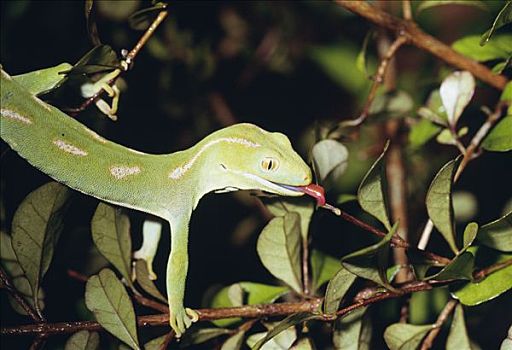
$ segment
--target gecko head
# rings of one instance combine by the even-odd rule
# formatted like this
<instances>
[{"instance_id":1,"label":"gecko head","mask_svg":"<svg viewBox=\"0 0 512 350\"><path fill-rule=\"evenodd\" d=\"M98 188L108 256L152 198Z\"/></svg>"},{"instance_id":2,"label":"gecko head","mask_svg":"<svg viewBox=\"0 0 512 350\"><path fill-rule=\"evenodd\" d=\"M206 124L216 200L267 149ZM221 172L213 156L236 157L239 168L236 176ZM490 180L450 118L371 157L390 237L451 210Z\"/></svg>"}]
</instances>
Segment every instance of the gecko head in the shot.
<instances>
[{"instance_id":1,"label":"gecko head","mask_svg":"<svg viewBox=\"0 0 512 350\"><path fill-rule=\"evenodd\" d=\"M311 184L312 180L311 169L295 151L292 147L288 137L281 133L273 132L268 132L252 124L237 124L219 131L222 135L216 135L230 141L219 144L219 149L214 158L217 164L217 168L222 179L220 188L214 189L218 192L233 190L254 190L276 195L291 196L300 196L305 193L298 188Z\"/></svg>"}]
</instances>

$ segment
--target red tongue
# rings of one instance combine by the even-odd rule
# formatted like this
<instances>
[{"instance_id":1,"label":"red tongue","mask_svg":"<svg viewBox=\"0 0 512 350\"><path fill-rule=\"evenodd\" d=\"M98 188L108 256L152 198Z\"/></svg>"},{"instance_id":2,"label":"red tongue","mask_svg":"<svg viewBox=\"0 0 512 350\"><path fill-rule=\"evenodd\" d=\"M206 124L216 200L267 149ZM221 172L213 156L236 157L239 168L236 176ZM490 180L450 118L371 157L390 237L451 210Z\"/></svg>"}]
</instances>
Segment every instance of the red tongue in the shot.
<instances>
[{"instance_id":1,"label":"red tongue","mask_svg":"<svg viewBox=\"0 0 512 350\"><path fill-rule=\"evenodd\" d=\"M325 195L325 191L324 188L318 185L314 184L312 184L305 186L297 187L300 191L315 198L319 207L323 207L326 203Z\"/></svg>"}]
</instances>

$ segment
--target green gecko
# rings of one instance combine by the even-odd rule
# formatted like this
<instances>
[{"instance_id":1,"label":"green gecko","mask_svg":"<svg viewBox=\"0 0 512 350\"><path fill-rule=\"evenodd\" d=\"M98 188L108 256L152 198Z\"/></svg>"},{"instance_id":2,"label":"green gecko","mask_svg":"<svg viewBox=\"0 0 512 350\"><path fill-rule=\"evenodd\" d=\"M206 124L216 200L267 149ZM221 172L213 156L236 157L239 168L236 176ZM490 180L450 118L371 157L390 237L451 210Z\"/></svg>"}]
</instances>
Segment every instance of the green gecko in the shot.
<instances>
[{"instance_id":1,"label":"green gecko","mask_svg":"<svg viewBox=\"0 0 512 350\"><path fill-rule=\"evenodd\" d=\"M240 190L260 190L274 195L291 196L300 196L307 193L317 198L319 205L326 204L320 186L312 185L312 170L293 149L288 138L283 133L269 132L249 123L237 124L215 131L189 149L170 154L154 155L140 152L107 140L69 116L38 98L37 93L52 87L62 78L56 73L66 68L57 66L23 76L11 77L5 71L1 70L1 138L32 165L56 180L74 189L107 202L148 213L166 220L171 227L171 248L166 271L166 284L171 326L179 337L198 317L198 313L183 306L188 262L188 235L190 218L200 199L209 192L222 192ZM135 255L146 260L152 273L151 265L160 235L159 227L153 225L143 239L143 246ZM37 78L48 81L38 85L33 81Z\"/></svg>"}]
</instances>

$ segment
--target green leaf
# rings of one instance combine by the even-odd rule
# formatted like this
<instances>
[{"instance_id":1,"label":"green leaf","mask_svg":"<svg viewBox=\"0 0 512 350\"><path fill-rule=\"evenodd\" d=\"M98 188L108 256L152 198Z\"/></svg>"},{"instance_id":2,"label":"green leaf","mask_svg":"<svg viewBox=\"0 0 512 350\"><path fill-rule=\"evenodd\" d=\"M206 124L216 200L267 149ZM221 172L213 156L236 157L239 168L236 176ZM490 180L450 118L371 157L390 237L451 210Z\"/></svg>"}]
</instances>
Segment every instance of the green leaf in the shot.
<instances>
[{"instance_id":1,"label":"green leaf","mask_svg":"<svg viewBox=\"0 0 512 350\"><path fill-rule=\"evenodd\" d=\"M311 255L312 286L315 292L321 285L330 280L334 276L341 266L339 260L323 253L317 250L312 250Z\"/></svg>"},{"instance_id":2,"label":"green leaf","mask_svg":"<svg viewBox=\"0 0 512 350\"><path fill-rule=\"evenodd\" d=\"M357 196L352 194L342 193L337 197L336 202L339 205L353 201L357 201Z\"/></svg>"},{"instance_id":3,"label":"green leaf","mask_svg":"<svg viewBox=\"0 0 512 350\"><path fill-rule=\"evenodd\" d=\"M468 36L462 38L456 41L452 44L452 48L456 51L474 60L481 62L500 59L505 61L512 53L512 35L504 34L506 35L497 36L485 46L480 46L480 36L476 35Z\"/></svg>"},{"instance_id":4,"label":"green leaf","mask_svg":"<svg viewBox=\"0 0 512 350\"><path fill-rule=\"evenodd\" d=\"M482 46L486 44L497 29L503 26L512 22L512 1L507 0L506 4L502 8L495 19L490 29L485 32L482 36L480 43Z\"/></svg>"},{"instance_id":5,"label":"green leaf","mask_svg":"<svg viewBox=\"0 0 512 350\"><path fill-rule=\"evenodd\" d=\"M297 338L296 328L292 327L287 329L268 341L260 348L263 350L289 350ZM253 334L247 338L246 342L248 346L252 349L258 341L264 338L267 332L262 332L260 333Z\"/></svg>"},{"instance_id":6,"label":"green leaf","mask_svg":"<svg viewBox=\"0 0 512 350\"><path fill-rule=\"evenodd\" d=\"M31 93L39 95L47 93L60 85L65 76L62 72L68 71L72 66L68 63L62 63L57 66L36 71L34 71L12 77L12 79L22 86Z\"/></svg>"},{"instance_id":7,"label":"green leaf","mask_svg":"<svg viewBox=\"0 0 512 350\"><path fill-rule=\"evenodd\" d=\"M90 332L86 330L82 330L72 335L67 341L65 345L65 350L94 350L99 349L100 338L98 332Z\"/></svg>"},{"instance_id":8,"label":"green leaf","mask_svg":"<svg viewBox=\"0 0 512 350\"><path fill-rule=\"evenodd\" d=\"M70 192L65 186L55 182L50 182L40 187L28 195L17 209L12 222L12 246L20 266L23 270L32 290L33 304L37 305L39 290L41 282L50 265L57 242L63 227L63 211Z\"/></svg>"},{"instance_id":9,"label":"green leaf","mask_svg":"<svg viewBox=\"0 0 512 350\"><path fill-rule=\"evenodd\" d=\"M236 333L227 339L223 344L220 350L238 350L242 347L245 334L245 332L241 331Z\"/></svg>"},{"instance_id":10,"label":"green leaf","mask_svg":"<svg viewBox=\"0 0 512 350\"><path fill-rule=\"evenodd\" d=\"M483 141L481 147L489 151L504 152L512 150L512 115L507 115L495 126Z\"/></svg>"},{"instance_id":11,"label":"green leaf","mask_svg":"<svg viewBox=\"0 0 512 350\"><path fill-rule=\"evenodd\" d=\"M333 339L334 349L345 350L370 350L371 324L369 317L366 313L368 307L363 307L357 309L340 319L336 320L332 337Z\"/></svg>"},{"instance_id":12,"label":"green leaf","mask_svg":"<svg viewBox=\"0 0 512 350\"><path fill-rule=\"evenodd\" d=\"M100 252L108 261L112 263L125 279L125 281L131 285L131 262L132 246L130 232L130 223L128 217L121 213L120 209L117 210L113 207L104 203L100 203L97 208L91 223L92 238L96 246Z\"/></svg>"},{"instance_id":13,"label":"green leaf","mask_svg":"<svg viewBox=\"0 0 512 350\"><path fill-rule=\"evenodd\" d=\"M25 275L25 274L19 263L12 247L11 236L0 230L0 263L11 280L11 282L14 287L23 297L32 308L35 309L33 292L29 282ZM13 297L9 295L9 301L14 310L21 315L27 315L26 311L23 309ZM40 287L38 295L38 310L44 310L44 293Z\"/></svg>"},{"instance_id":14,"label":"green leaf","mask_svg":"<svg viewBox=\"0 0 512 350\"><path fill-rule=\"evenodd\" d=\"M409 304L409 318L408 322L412 324L423 324L427 323L441 312L450 298L448 288L436 288L432 290L412 293Z\"/></svg>"},{"instance_id":15,"label":"green leaf","mask_svg":"<svg viewBox=\"0 0 512 350\"><path fill-rule=\"evenodd\" d=\"M386 343L391 350L415 350L427 333L433 328L433 325L414 325L402 323L396 323L387 327L384 333L384 338Z\"/></svg>"},{"instance_id":16,"label":"green leaf","mask_svg":"<svg viewBox=\"0 0 512 350\"><path fill-rule=\"evenodd\" d=\"M143 260L137 260L135 263L135 269L136 279L141 288L145 291L150 295L159 300L167 304L167 299L162 295L155 285L153 281L149 278L149 274L146 262Z\"/></svg>"},{"instance_id":17,"label":"green leaf","mask_svg":"<svg viewBox=\"0 0 512 350\"><path fill-rule=\"evenodd\" d=\"M477 235L479 228L477 223L473 222L470 222L466 227L463 236L463 251L464 251L471 246L475 239Z\"/></svg>"},{"instance_id":18,"label":"green leaf","mask_svg":"<svg viewBox=\"0 0 512 350\"><path fill-rule=\"evenodd\" d=\"M399 118L404 116L408 114L413 108L414 102L409 94L404 91L400 90L397 90L389 92L376 96L369 109L369 115L382 116L390 118Z\"/></svg>"},{"instance_id":19,"label":"green leaf","mask_svg":"<svg viewBox=\"0 0 512 350\"><path fill-rule=\"evenodd\" d=\"M85 54L71 69L68 73L68 76L76 76L92 74L111 71L115 69L122 69L120 62L115 51L109 45L100 45L95 47Z\"/></svg>"},{"instance_id":20,"label":"green leaf","mask_svg":"<svg viewBox=\"0 0 512 350\"><path fill-rule=\"evenodd\" d=\"M184 347L194 345L200 344L223 335L228 334L231 332L229 329L219 328L201 328L199 329L193 330L186 332L181 340L180 345Z\"/></svg>"},{"instance_id":21,"label":"green leaf","mask_svg":"<svg viewBox=\"0 0 512 350\"><path fill-rule=\"evenodd\" d=\"M449 244L451 249L456 253L458 252L455 242L455 233L453 207L451 194L452 190L453 179L459 160L453 160L444 165L436 175L429 188L426 199L426 203L428 214L435 226Z\"/></svg>"},{"instance_id":22,"label":"green leaf","mask_svg":"<svg viewBox=\"0 0 512 350\"><path fill-rule=\"evenodd\" d=\"M459 300L462 304L471 306L483 303L495 298L508 290L512 288L512 264L506 267L492 273L482 280L477 282L470 282L460 287L454 287L451 291L453 297ZM512 259L512 254L502 254L496 262L503 262Z\"/></svg>"},{"instance_id":23,"label":"green leaf","mask_svg":"<svg viewBox=\"0 0 512 350\"><path fill-rule=\"evenodd\" d=\"M267 332L264 337L251 347L252 350L256 350L261 349L264 344L282 332L300 323L304 322L318 318L318 315L306 312L298 313L290 315L280 322L274 327ZM295 341L295 339L291 342Z\"/></svg>"},{"instance_id":24,"label":"green leaf","mask_svg":"<svg viewBox=\"0 0 512 350\"><path fill-rule=\"evenodd\" d=\"M439 272L436 274L427 278L427 280L432 280L441 281L457 279L472 280L473 278L472 274L474 267L474 255L470 252L465 251L461 251L452 261Z\"/></svg>"},{"instance_id":25,"label":"green leaf","mask_svg":"<svg viewBox=\"0 0 512 350\"><path fill-rule=\"evenodd\" d=\"M289 349L292 350L314 350L316 349L312 340L313 339L307 338L303 338L294 343L296 344Z\"/></svg>"},{"instance_id":26,"label":"green leaf","mask_svg":"<svg viewBox=\"0 0 512 350\"><path fill-rule=\"evenodd\" d=\"M113 271L109 269L103 269L96 275L90 277L86 284L85 299L86 305L89 310L94 313L96 320L109 332L128 345L133 349L140 349L137 334L136 321L133 306L124 286L118 279Z\"/></svg>"},{"instance_id":27,"label":"green leaf","mask_svg":"<svg viewBox=\"0 0 512 350\"><path fill-rule=\"evenodd\" d=\"M436 141L441 144L451 145L455 145L456 143L456 141L452 133L451 133L450 129L446 128L447 129L443 129L438 135L437 134Z\"/></svg>"},{"instance_id":28,"label":"green leaf","mask_svg":"<svg viewBox=\"0 0 512 350\"><path fill-rule=\"evenodd\" d=\"M289 285L296 291L300 293L302 291L301 266L300 258L301 252L301 241L300 218L299 214L292 212L282 217L277 217L271 220L263 230L260 235L257 242L257 252L264 266L276 277L282 280Z\"/></svg>"},{"instance_id":29,"label":"green leaf","mask_svg":"<svg viewBox=\"0 0 512 350\"><path fill-rule=\"evenodd\" d=\"M359 187L358 192L358 200L361 207L367 212L374 216L383 223L388 231L391 227L387 211L387 185L385 165L384 156L389 145L389 142L387 142L381 155L377 159L366 174Z\"/></svg>"},{"instance_id":30,"label":"green leaf","mask_svg":"<svg viewBox=\"0 0 512 350\"><path fill-rule=\"evenodd\" d=\"M503 101L508 101L511 105L512 103L512 82L508 82L505 87L500 97L500 100ZM510 112L509 113L510 115Z\"/></svg>"},{"instance_id":31,"label":"green leaf","mask_svg":"<svg viewBox=\"0 0 512 350\"><path fill-rule=\"evenodd\" d=\"M314 205L310 199L302 198L301 197L297 198L287 197L289 198L279 197L274 197L270 198L265 198L264 201L268 210L276 217L284 217L288 213L294 212L299 214L300 216L301 235L304 239L308 237L308 233L309 227L314 210Z\"/></svg>"},{"instance_id":32,"label":"green leaf","mask_svg":"<svg viewBox=\"0 0 512 350\"><path fill-rule=\"evenodd\" d=\"M446 348L448 350L471 350L472 348L471 344L466 328L464 317L463 308L459 303L456 307L451 325L450 331L447 339Z\"/></svg>"},{"instance_id":33,"label":"green leaf","mask_svg":"<svg viewBox=\"0 0 512 350\"><path fill-rule=\"evenodd\" d=\"M512 212L509 212L508 214L490 223L483 225L480 229L478 235L478 241L482 244L491 248L505 252L512 252Z\"/></svg>"},{"instance_id":34,"label":"green leaf","mask_svg":"<svg viewBox=\"0 0 512 350\"><path fill-rule=\"evenodd\" d=\"M285 286L275 286L251 282L239 282L223 288L215 294L210 304L211 308L220 308L247 305L251 305L272 303L277 299L291 290ZM212 321L214 324L221 327L225 327L241 320L240 318L231 318Z\"/></svg>"},{"instance_id":35,"label":"green leaf","mask_svg":"<svg viewBox=\"0 0 512 350\"><path fill-rule=\"evenodd\" d=\"M335 140L325 139L315 144L312 149L313 164L316 173L321 183L326 182L328 178L332 181L338 180L344 173L348 165L348 150L343 144Z\"/></svg>"},{"instance_id":36,"label":"green leaf","mask_svg":"<svg viewBox=\"0 0 512 350\"><path fill-rule=\"evenodd\" d=\"M163 345L164 345L167 340L168 336L168 334L165 334L161 336L153 339L144 344L144 350L161 350Z\"/></svg>"},{"instance_id":37,"label":"green leaf","mask_svg":"<svg viewBox=\"0 0 512 350\"><path fill-rule=\"evenodd\" d=\"M369 41L373 34L373 31L368 31L368 32L365 36L361 49L358 54L356 60L356 68L367 76L369 75L367 69L367 63L366 58L368 45Z\"/></svg>"},{"instance_id":38,"label":"green leaf","mask_svg":"<svg viewBox=\"0 0 512 350\"><path fill-rule=\"evenodd\" d=\"M442 101L439 89L434 89L430 94L424 107L419 107L418 113L421 117L429 120L439 125L448 126L448 116L445 108Z\"/></svg>"},{"instance_id":39,"label":"green leaf","mask_svg":"<svg viewBox=\"0 0 512 350\"><path fill-rule=\"evenodd\" d=\"M447 114L449 123L451 126L455 126L463 111L472 98L476 84L474 77L469 71L455 71L443 80L439 90L442 102Z\"/></svg>"},{"instance_id":40,"label":"green leaf","mask_svg":"<svg viewBox=\"0 0 512 350\"><path fill-rule=\"evenodd\" d=\"M423 11L430 8L442 6L447 5L457 5L470 6L478 8L484 10L489 10L484 1L472 0L430 0L428 1L422 1L416 9L416 13L418 14Z\"/></svg>"},{"instance_id":41,"label":"green leaf","mask_svg":"<svg viewBox=\"0 0 512 350\"><path fill-rule=\"evenodd\" d=\"M412 148L418 148L422 146L436 135L441 129L441 127L431 122L430 120L422 119L417 123L412 126L409 135L409 142Z\"/></svg>"},{"instance_id":42,"label":"green leaf","mask_svg":"<svg viewBox=\"0 0 512 350\"><path fill-rule=\"evenodd\" d=\"M343 266L352 273L360 277L371 280L387 289L394 290L394 288L388 282L386 273L388 256L390 247L390 242L398 227L398 223L395 224L386 236L377 243L343 257L341 261Z\"/></svg>"},{"instance_id":43,"label":"green leaf","mask_svg":"<svg viewBox=\"0 0 512 350\"><path fill-rule=\"evenodd\" d=\"M323 307L325 314L334 314L338 310L340 302L355 280L357 276L343 267L341 267L334 276L328 283L325 295Z\"/></svg>"},{"instance_id":44,"label":"green leaf","mask_svg":"<svg viewBox=\"0 0 512 350\"><path fill-rule=\"evenodd\" d=\"M362 93L369 84L364 73L357 69L356 61L359 50L348 42L344 42L336 46L320 46L312 47L308 52L309 57L322 68L328 77L334 82L351 93L355 95Z\"/></svg>"}]
</instances>

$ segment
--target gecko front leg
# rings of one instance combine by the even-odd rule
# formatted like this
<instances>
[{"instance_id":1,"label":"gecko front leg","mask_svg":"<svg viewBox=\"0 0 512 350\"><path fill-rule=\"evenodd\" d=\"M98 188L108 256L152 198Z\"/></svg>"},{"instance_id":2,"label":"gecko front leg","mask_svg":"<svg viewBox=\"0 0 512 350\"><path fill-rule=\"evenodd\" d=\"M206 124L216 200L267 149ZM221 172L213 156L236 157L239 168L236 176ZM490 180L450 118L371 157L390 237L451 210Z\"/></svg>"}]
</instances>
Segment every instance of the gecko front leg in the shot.
<instances>
[{"instance_id":1,"label":"gecko front leg","mask_svg":"<svg viewBox=\"0 0 512 350\"><path fill-rule=\"evenodd\" d=\"M166 275L166 281L167 293L170 315L170 324L172 328L176 333L176 337L180 337L192 323L199 319L197 312L183 306L186 279L188 268L188 217L185 221L182 217L179 222L173 222L169 221L171 225L171 250L168 261Z\"/></svg>"}]
</instances>

